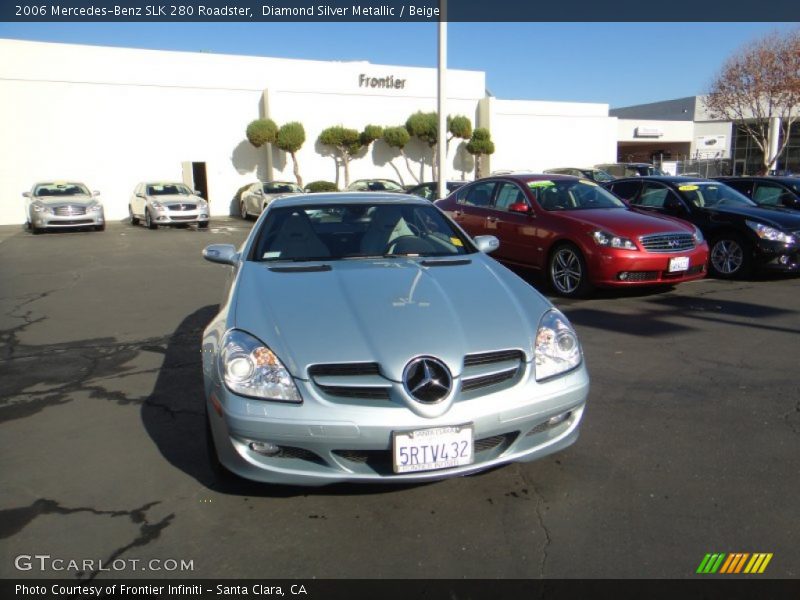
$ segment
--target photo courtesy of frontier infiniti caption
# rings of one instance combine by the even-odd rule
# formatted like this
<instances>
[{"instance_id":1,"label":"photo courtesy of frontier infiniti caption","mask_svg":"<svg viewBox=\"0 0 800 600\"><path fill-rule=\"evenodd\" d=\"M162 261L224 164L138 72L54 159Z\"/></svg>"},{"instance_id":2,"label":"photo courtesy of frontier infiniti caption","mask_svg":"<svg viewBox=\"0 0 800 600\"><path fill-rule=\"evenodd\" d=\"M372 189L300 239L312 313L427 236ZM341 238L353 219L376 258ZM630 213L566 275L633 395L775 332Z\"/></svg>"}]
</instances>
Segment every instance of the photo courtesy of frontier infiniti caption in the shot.
<instances>
[{"instance_id":1,"label":"photo courtesy of frontier infiniti caption","mask_svg":"<svg viewBox=\"0 0 800 600\"><path fill-rule=\"evenodd\" d=\"M208 438L213 465L220 476L234 475L267 483L319 486L339 482L420 482L468 474L509 462L533 460L571 445L577 438L590 381L579 342L567 318L525 281L486 255L499 247L495 236L470 237L427 200L403 194L348 192L284 197L270 203L240 248L218 243L203 250L205 259L232 268L220 310L203 333L202 350Z\"/></svg>"}]
</instances>

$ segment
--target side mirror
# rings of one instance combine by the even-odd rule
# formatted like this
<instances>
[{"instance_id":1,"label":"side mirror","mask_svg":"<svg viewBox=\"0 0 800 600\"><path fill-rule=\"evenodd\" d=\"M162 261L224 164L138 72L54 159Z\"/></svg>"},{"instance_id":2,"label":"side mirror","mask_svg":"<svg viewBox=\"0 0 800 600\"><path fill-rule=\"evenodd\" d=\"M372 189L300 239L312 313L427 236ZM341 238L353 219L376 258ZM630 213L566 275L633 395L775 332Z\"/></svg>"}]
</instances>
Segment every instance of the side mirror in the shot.
<instances>
[{"instance_id":1,"label":"side mirror","mask_svg":"<svg viewBox=\"0 0 800 600\"><path fill-rule=\"evenodd\" d=\"M236 265L238 261L239 257L235 247L230 244L213 244L206 247L203 251L203 258L214 263L228 265Z\"/></svg>"},{"instance_id":2,"label":"side mirror","mask_svg":"<svg viewBox=\"0 0 800 600\"><path fill-rule=\"evenodd\" d=\"M193 190L193 193L194 195L202 197L202 193L198 190Z\"/></svg>"},{"instance_id":3,"label":"side mirror","mask_svg":"<svg viewBox=\"0 0 800 600\"><path fill-rule=\"evenodd\" d=\"M495 251L499 248L500 243L497 237L489 235L483 235L481 236L476 236L473 240L478 250L486 254L489 254Z\"/></svg>"},{"instance_id":4,"label":"side mirror","mask_svg":"<svg viewBox=\"0 0 800 600\"><path fill-rule=\"evenodd\" d=\"M526 214L532 214L531 207L524 202L519 202L509 205L508 208L509 212L519 213Z\"/></svg>"},{"instance_id":5,"label":"side mirror","mask_svg":"<svg viewBox=\"0 0 800 600\"><path fill-rule=\"evenodd\" d=\"M142 193L138 193L134 195L139 198L146 199L146 194Z\"/></svg>"},{"instance_id":6,"label":"side mirror","mask_svg":"<svg viewBox=\"0 0 800 600\"><path fill-rule=\"evenodd\" d=\"M26 198L31 198L31 192L27 191L22 193L22 196Z\"/></svg>"},{"instance_id":7,"label":"side mirror","mask_svg":"<svg viewBox=\"0 0 800 600\"><path fill-rule=\"evenodd\" d=\"M100 194L101 193L97 190L95 190L92 192L92 196L95 197L99 196Z\"/></svg>"},{"instance_id":8,"label":"side mirror","mask_svg":"<svg viewBox=\"0 0 800 600\"><path fill-rule=\"evenodd\" d=\"M254 193L259 196L262 196L263 194L263 189L261 188L257 188Z\"/></svg>"}]
</instances>

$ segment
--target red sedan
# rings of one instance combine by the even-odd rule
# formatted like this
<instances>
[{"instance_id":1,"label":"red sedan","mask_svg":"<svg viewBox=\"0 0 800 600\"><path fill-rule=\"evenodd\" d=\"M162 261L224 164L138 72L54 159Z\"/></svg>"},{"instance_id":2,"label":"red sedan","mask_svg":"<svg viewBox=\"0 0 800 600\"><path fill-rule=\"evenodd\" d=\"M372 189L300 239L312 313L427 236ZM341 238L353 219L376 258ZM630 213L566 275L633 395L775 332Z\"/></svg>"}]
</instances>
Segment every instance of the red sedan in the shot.
<instances>
[{"instance_id":1,"label":"red sedan","mask_svg":"<svg viewBox=\"0 0 800 600\"><path fill-rule=\"evenodd\" d=\"M631 210L619 199L591 181L569 176L520 174L484 178L465 186L435 204L450 216L471 236L494 235L500 240L500 246L493 256L506 262L544 270L551 285L558 294L569 297L585 296L594 286L608 287L665 284L670 285L705 277L708 248L699 229L689 223L668 217L645 215Z\"/></svg>"}]
</instances>

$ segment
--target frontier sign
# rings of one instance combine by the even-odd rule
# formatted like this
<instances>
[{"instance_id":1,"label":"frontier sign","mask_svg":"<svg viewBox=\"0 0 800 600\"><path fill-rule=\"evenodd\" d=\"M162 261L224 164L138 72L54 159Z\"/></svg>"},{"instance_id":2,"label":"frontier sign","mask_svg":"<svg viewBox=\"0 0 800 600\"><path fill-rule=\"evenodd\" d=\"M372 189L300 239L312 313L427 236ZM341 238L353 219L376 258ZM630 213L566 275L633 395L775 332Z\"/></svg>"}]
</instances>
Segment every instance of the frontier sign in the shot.
<instances>
[{"instance_id":1,"label":"frontier sign","mask_svg":"<svg viewBox=\"0 0 800 600\"><path fill-rule=\"evenodd\" d=\"M374 88L397 89L403 89L407 80L396 78L392 75L384 77L371 77L365 74L359 74L359 88Z\"/></svg>"}]
</instances>

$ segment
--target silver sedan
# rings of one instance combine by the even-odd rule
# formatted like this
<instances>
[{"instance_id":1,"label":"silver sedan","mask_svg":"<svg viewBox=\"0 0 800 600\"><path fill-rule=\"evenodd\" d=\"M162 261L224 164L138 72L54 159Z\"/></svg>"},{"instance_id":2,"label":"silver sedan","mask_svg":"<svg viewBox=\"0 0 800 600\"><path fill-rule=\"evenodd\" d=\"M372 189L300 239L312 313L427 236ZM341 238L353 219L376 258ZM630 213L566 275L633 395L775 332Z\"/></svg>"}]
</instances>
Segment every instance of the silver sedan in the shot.
<instances>
[{"instance_id":1,"label":"silver sedan","mask_svg":"<svg viewBox=\"0 0 800 600\"><path fill-rule=\"evenodd\" d=\"M40 182L33 185L30 191L22 193L26 200L26 225L35 235L48 229L70 229L91 227L99 231L105 230L104 208L98 198L99 191L90 192L84 184L75 182L54 181L50 182Z\"/></svg>"},{"instance_id":2,"label":"silver sedan","mask_svg":"<svg viewBox=\"0 0 800 600\"><path fill-rule=\"evenodd\" d=\"M232 268L221 310L204 331L202 347L208 438L216 472L271 483L317 486L341 482L418 482L468 474L509 462L533 460L567 447L576 440L590 384L580 345L569 320L531 286L485 254L499 246L492 235L471 239L428 200L400 194L343 193L306 195L275 200L262 215L239 250L230 245L210 245L203 251L206 259Z\"/></svg>"},{"instance_id":3,"label":"silver sedan","mask_svg":"<svg viewBox=\"0 0 800 600\"><path fill-rule=\"evenodd\" d=\"M246 220L252 217L256 217L276 198L286 195L294 195L303 193L303 189L294 183L277 181L264 183L258 182L251 185L242 192L239 207L239 213L241 218Z\"/></svg>"},{"instance_id":4,"label":"silver sedan","mask_svg":"<svg viewBox=\"0 0 800 600\"><path fill-rule=\"evenodd\" d=\"M159 225L185 225L195 223L200 230L208 227L210 215L207 201L183 183L175 182L145 182L137 184L128 204L130 223L137 226L141 221L150 229L157 229Z\"/></svg>"}]
</instances>

